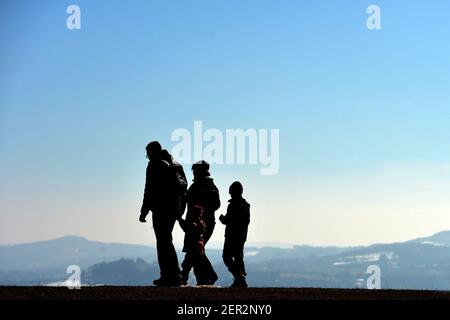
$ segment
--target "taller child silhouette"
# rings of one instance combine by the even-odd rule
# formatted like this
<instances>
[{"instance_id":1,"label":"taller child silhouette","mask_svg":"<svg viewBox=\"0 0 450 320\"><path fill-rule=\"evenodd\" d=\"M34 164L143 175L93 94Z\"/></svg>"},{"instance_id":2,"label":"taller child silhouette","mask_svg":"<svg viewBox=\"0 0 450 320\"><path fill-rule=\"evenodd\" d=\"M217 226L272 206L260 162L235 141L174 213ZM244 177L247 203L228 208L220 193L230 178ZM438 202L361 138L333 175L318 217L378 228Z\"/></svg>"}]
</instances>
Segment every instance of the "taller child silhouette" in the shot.
<instances>
[{"instance_id":1,"label":"taller child silhouette","mask_svg":"<svg viewBox=\"0 0 450 320\"><path fill-rule=\"evenodd\" d=\"M198 206L202 207L204 211L203 216L206 227L203 235L204 245L206 245L212 234L215 227L215 212L220 206L219 192L210 175L208 162L202 160L193 164L192 169L194 177L193 184L188 188L187 196L188 216L194 206ZM200 262L194 266L194 273L197 280L197 284L202 285L212 285L217 281L218 277L213 268L206 254L203 254ZM183 283L187 282L189 271L185 270L183 271L187 272L183 274ZM185 218L190 221L190 216Z\"/></svg>"}]
</instances>

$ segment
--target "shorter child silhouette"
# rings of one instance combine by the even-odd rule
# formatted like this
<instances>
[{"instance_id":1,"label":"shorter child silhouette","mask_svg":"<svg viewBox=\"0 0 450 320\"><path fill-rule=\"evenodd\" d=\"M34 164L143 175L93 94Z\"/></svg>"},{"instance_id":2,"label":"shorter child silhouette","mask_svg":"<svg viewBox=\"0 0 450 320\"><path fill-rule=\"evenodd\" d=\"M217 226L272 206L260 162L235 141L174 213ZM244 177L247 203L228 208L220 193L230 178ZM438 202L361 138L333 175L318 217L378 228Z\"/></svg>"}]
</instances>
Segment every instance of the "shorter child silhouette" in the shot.
<instances>
[{"instance_id":1,"label":"shorter child silhouette","mask_svg":"<svg viewBox=\"0 0 450 320\"><path fill-rule=\"evenodd\" d=\"M178 219L180 226L185 233L184 245L182 251L186 253L184 260L182 263L181 280L181 285L186 285L190 271L194 266L198 266L201 262L202 258L205 254L204 245L204 234L206 226L203 216L203 207L196 205L190 209L187 215L188 218L185 220L181 218Z\"/></svg>"},{"instance_id":2,"label":"shorter child silhouette","mask_svg":"<svg viewBox=\"0 0 450 320\"><path fill-rule=\"evenodd\" d=\"M244 245L247 239L248 226L250 221L250 205L242 198L243 188L241 183L237 181L232 183L229 189L230 198L226 215L220 215L219 220L226 226L225 231L225 239L223 251L223 260L228 269L234 277L234 281L231 287L239 287L243 288L247 287L246 278L246 273L243 259L244 255Z\"/></svg>"}]
</instances>

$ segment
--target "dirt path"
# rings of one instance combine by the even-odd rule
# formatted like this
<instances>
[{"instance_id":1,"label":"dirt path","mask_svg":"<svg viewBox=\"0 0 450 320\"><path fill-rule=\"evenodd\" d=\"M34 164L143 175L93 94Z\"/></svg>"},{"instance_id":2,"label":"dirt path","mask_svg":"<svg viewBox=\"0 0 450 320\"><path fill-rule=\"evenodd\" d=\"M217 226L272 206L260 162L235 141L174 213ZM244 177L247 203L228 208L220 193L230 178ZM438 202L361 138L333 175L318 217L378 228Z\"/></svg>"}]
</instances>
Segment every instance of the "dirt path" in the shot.
<instances>
[{"instance_id":1,"label":"dirt path","mask_svg":"<svg viewBox=\"0 0 450 320\"><path fill-rule=\"evenodd\" d=\"M78 290L70 290L64 287L0 287L0 300L209 300L213 301L240 300L326 300L438 300L450 300L450 291L427 291L405 290L373 290L339 289L301 288L252 288L244 289L187 287L177 288L133 287L122 287L102 286L100 287L83 287Z\"/></svg>"}]
</instances>

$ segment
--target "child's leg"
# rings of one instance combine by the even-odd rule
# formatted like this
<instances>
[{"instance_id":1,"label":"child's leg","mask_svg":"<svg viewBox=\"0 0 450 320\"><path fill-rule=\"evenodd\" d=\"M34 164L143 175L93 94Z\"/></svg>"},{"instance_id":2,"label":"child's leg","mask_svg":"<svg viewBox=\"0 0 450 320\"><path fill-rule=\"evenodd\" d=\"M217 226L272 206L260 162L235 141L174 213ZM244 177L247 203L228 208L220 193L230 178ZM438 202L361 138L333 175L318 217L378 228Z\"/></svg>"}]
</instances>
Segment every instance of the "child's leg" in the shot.
<instances>
[{"instance_id":1,"label":"child's leg","mask_svg":"<svg viewBox=\"0 0 450 320\"><path fill-rule=\"evenodd\" d=\"M197 281L197 284L202 285L211 285L215 283L217 281L218 277L211 263L208 258L205 254L201 254L199 258L198 264L194 266L194 273L196 277Z\"/></svg>"},{"instance_id":2,"label":"child's leg","mask_svg":"<svg viewBox=\"0 0 450 320\"><path fill-rule=\"evenodd\" d=\"M192 253L192 265L194 270L194 274L195 274L197 278L198 274L195 273L196 269L197 271L200 269L202 261L204 254L203 252L203 254L197 251Z\"/></svg>"},{"instance_id":3,"label":"child's leg","mask_svg":"<svg viewBox=\"0 0 450 320\"><path fill-rule=\"evenodd\" d=\"M235 263L233 257L233 248L232 244L229 240L225 239L225 241L223 251L223 256L222 254L223 260L225 265L233 276L236 276L236 272Z\"/></svg>"},{"instance_id":4,"label":"child's leg","mask_svg":"<svg viewBox=\"0 0 450 320\"><path fill-rule=\"evenodd\" d=\"M245 270L244 259L244 242L237 244L236 245L236 246L234 254L234 258L236 270L241 274L245 276L247 275Z\"/></svg>"},{"instance_id":5,"label":"child's leg","mask_svg":"<svg viewBox=\"0 0 450 320\"><path fill-rule=\"evenodd\" d=\"M235 273L235 280L231 287L243 288L247 288L248 286L246 280L246 275L244 263L243 259L244 255L243 250L244 244L243 242L241 243L235 243L233 249L233 254Z\"/></svg>"},{"instance_id":6,"label":"child's leg","mask_svg":"<svg viewBox=\"0 0 450 320\"><path fill-rule=\"evenodd\" d=\"M182 284L187 284L187 281L189 277L189 274L193 266L193 261L192 254L189 252L187 252L185 256L184 260L181 265L182 266L181 275L182 280Z\"/></svg>"}]
</instances>

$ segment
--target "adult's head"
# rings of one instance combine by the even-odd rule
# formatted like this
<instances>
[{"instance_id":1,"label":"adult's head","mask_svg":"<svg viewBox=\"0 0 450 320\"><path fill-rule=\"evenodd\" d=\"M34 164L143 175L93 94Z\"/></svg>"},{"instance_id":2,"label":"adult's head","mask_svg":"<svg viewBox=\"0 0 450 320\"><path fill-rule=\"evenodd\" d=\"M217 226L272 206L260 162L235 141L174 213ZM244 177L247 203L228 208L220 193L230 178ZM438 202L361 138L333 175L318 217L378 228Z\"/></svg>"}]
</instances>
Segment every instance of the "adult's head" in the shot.
<instances>
[{"instance_id":1,"label":"adult's head","mask_svg":"<svg viewBox=\"0 0 450 320\"><path fill-rule=\"evenodd\" d=\"M206 177L210 176L209 170L210 166L209 163L203 160L197 162L192 165L192 169L194 177L195 178L199 178Z\"/></svg>"},{"instance_id":2,"label":"adult's head","mask_svg":"<svg viewBox=\"0 0 450 320\"><path fill-rule=\"evenodd\" d=\"M146 146L147 158L151 160L154 159L158 158L160 156L162 149L162 148L159 142L157 141L152 141Z\"/></svg>"},{"instance_id":3,"label":"adult's head","mask_svg":"<svg viewBox=\"0 0 450 320\"><path fill-rule=\"evenodd\" d=\"M241 197L243 193L243 188L242 184L238 181L236 181L232 183L229 188L229 193L231 196L232 197Z\"/></svg>"}]
</instances>

